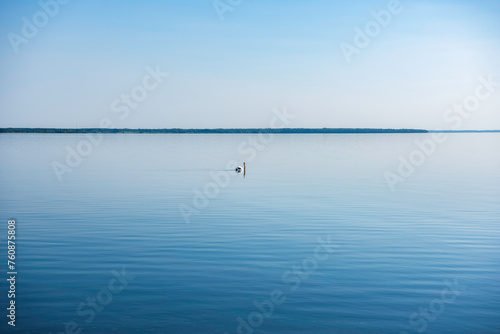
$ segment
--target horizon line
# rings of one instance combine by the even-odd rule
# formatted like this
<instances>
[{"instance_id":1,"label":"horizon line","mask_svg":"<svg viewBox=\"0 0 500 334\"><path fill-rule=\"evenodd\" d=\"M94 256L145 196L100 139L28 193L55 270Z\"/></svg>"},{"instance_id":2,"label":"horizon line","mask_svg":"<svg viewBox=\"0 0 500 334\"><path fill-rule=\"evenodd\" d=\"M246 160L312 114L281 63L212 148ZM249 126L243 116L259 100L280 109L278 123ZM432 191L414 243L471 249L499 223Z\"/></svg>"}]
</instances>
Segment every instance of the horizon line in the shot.
<instances>
[{"instance_id":1,"label":"horizon line","mask_svg":"<svg viewBox=\"0 0 500 334\"><path fill-rule=\"evenodd\" d=\"M107 133L111 134L116 133L182 133L204 134L217 133L223 134L252 133L259 133L263 132L268 133L284 134L331 133L422 133L462 133L485 132L500 132L500 130L435 130L404 128L329 128L325 127L321 128L44 128L8 127L6 128L0 128L0 133Z\"/></svg>"}]
</instances>

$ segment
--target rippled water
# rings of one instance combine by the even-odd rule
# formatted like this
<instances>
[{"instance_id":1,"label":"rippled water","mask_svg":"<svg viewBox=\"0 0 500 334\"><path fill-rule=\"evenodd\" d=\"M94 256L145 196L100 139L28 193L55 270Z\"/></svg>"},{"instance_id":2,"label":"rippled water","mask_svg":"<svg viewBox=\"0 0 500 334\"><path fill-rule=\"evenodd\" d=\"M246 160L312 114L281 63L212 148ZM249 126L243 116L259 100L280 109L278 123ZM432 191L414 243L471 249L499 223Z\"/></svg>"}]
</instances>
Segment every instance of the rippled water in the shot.
<instances>
[{"instance_id":1,"label":"rippled water","mask_svg":"<svg viewBox=\"0 0 500 334\"><path fill-rule=\"evenodd\" d=\"M1 237L6 262L7 219L17 220L17 316L15 329L9 327L4 314L0 330L24 333L70 332L98 333L500 333L500 133L485 134L451 134L413 173L391 191L384 176L387 171L397 173L400 156L408 159L420 141L430 138L432 134L350 135L277 135L257 144L259 150L250 151L249 135L105 135L101 144L59 182L51 166L54 161L65 163L65 146L77 148L85 135L0 134L0 216L5 225ZM246 177L229 170L231 160L248 163ZM6 315L6 280L1 280L1 308Z\"/></svg>"}]
</instances>

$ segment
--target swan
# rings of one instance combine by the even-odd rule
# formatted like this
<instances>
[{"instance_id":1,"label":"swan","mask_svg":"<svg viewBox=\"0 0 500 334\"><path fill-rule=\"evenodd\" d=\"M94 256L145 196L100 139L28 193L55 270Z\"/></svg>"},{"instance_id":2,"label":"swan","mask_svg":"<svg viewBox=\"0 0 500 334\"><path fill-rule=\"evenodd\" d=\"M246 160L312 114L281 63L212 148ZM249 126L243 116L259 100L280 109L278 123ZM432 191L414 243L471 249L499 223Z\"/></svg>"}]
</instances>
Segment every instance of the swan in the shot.
<instances>
[{"instance_id":1,"label":"swan","mask_svg":"<svg viewBox=\"0 0 500 334\"><path fill-rule=\"evenodd\" d=\"M237 166L235 169L236 172L239 173L240 173L246 170L246 162L244 162L243 165L245 167Z\"/></svg>"}]
</instances>

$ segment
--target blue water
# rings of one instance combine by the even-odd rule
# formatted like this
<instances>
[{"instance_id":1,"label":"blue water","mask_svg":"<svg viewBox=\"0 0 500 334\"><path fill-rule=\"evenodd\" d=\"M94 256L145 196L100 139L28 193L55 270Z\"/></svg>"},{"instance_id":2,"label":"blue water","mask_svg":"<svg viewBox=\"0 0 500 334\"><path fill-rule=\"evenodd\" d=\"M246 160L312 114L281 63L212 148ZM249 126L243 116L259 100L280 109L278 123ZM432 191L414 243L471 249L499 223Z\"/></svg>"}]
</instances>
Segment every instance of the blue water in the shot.
<instances>
[{"instance_id":1,"label":"blue water","mask_svg":"<svg viewBox=\"0 0 500 334\"><path fill-rule=\"evenodd\" d=\"M15 218L17 227L16 328L7 325L7 284L3 278L0 285L1 333L65 333L104 333L500 333L500 133L484 134L453 134L391 192L384 175L388 171L397 173L400 156L406 158L417 148L415 141L429 139L431 134L349 135L276 135L252 153L247 142L250 135L105 135L101 143L59 182L51 166L54 161L65 163L67 145L75 149L85 135L0 134L0 208L2 257L6 263L7 220ZM246 176L230 171L230 160L247 161ZM213 175L220 177L218 186L214 183Z\"/></svg>"}]
</instances>

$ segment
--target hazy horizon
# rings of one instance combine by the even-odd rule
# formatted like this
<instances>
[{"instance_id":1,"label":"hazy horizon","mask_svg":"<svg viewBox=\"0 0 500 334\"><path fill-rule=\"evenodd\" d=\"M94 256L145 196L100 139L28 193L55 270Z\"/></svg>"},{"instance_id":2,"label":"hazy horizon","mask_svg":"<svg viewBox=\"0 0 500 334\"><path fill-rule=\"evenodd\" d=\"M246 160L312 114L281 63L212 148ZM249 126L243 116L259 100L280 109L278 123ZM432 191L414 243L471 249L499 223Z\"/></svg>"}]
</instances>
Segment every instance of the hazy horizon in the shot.
<instances>
[{"instance_id":1,"label":"hazy horizon","mask_svg":"<svg viewBox=\"0 0 500 334\"><path fill-rule=\"evenodd\" d=\"M331 128L327 127L319 128L288 127L286 128L280 128L280 129L303 130L320 130L324 129L328 130L332 129L363 130L418 130L430 132L499 132L500 129L468 129L466 130L462 129L454 130L436 129L438 130L431 129L409 128L336 128ZM275 130L272 128L267 127L257 128L244 127L240 128L111 128L114 130L208 130L212 131L221 130ZM86 130L95 129L106 130L108 129L100 127L70 128L59 128L37 127L1 127L0 130L7 130L11 129L16 130L21 130L25 129L30 130Z\"/></svg>"}]
</instances>

